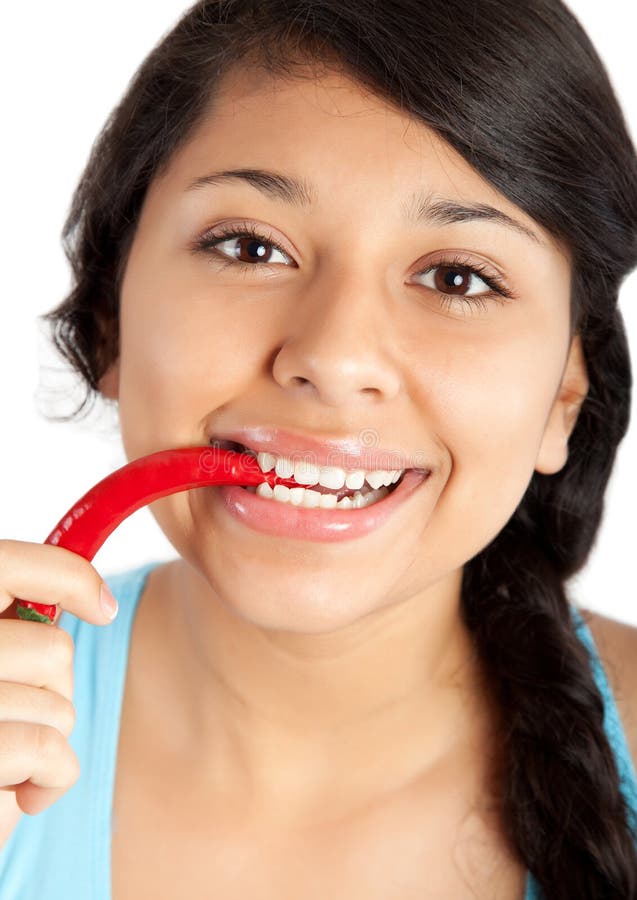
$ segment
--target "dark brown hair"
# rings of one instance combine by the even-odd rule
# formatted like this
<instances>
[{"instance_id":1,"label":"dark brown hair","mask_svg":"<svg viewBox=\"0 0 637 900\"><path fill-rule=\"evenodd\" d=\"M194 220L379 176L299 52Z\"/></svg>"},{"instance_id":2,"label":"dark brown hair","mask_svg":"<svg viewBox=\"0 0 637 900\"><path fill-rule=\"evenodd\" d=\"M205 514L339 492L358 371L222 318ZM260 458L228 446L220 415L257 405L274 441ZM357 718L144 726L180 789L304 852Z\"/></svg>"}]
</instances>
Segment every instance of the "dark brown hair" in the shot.
<instances>
[{"instance_id":1,"label":"dark brown hair","mask_svg":"<svg viewBox=\"0 0 637 900\"><path fill-rule=\"evenodd\" d=\"M499 191L570 248L573 257L572 332L580 333L591 386L570 441L568 464L555 476L534 475L521 503L498 537L464 567L462 608L502 715L500 793L501 815L513 848L535 876L547 900L626 900L637 897L637 837L630 822L615 762L603 725L604 704L592 676L587 651L575 633L564 582L585 564L599 526L607 482L629 419L631 376L625 331L616 300L622 280L637 263L637 167L634 149L604 67L578 22L559 0L250 0L209 0L195 4L146 60L97 141L76 193L63 236L75 281L69 297L48 316L58 349L85 381L88 393L77 415L89 409L101 377L118 353L118 300L120 279L148 187L208 109L220 77L233 65L260 65L272 73L295 76L300 60L339 67L380 96L432 128Z\"/></svg>"}]
</instances>

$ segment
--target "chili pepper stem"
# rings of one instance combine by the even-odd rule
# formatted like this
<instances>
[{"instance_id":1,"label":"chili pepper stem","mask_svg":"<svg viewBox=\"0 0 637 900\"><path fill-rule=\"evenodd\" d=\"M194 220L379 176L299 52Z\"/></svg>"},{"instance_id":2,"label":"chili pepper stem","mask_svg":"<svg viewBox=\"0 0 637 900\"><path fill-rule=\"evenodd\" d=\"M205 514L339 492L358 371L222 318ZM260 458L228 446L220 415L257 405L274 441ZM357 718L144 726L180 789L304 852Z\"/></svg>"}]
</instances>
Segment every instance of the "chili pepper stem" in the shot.
<instances>
[{"instance_id":1,"label":"chili pepper stem","mask_svg":"<svg viewBox=\"0 0 637 900\"><path fill-rule=\"evenodd\" d=\"M297 485L293 479L279 478L275 472L263 473L253 455L204 446L159 451L128 463L103 479L84 495L62 518L44 542L66 548L90 561L106 539L122 520L141 507L173 493L200 487L227 484L257 485L264 481L292 486ZM55 621L57 606L18 599L17 614L19 618L46 623Z\"/></svg>"},{"instance_id":2,"label":"chili pepper stem","mask_svg":"<svg viewBox=\"0 0 637 900\"><path fill-rule=\"evenodd\" d=\"M19 603L17 606L17 614L20 619L50 624L53 620L52 617L40 613L36 610Z\"/></svg>"}]
</instances>

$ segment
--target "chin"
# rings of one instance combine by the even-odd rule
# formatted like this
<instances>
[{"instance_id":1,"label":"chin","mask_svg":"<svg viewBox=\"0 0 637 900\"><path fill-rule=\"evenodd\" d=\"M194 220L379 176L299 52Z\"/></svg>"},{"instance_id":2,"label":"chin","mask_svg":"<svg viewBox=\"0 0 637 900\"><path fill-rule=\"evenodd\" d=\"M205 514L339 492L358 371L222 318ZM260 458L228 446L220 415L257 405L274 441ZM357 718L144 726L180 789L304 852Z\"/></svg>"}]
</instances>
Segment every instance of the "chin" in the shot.
<instances>
[{"instance_id":1,"label":"chin","mask_svg":"<svg viewBox=\"0 0 637 900\"><path fill-rule=\"evenodd\" d=\"M306 572L295 577L287 573L282 584L282 578L250 578L244 568L242 577L234 578L227 571L222 574L210 572L208 579L221 603L236 616L260 629L301 634L325 634L347 628L387 605L388 601L385 593L372 590L363 584L357 583L355 590L349 590L333 577L308 577Z\"/></svg>"}]
</instances>

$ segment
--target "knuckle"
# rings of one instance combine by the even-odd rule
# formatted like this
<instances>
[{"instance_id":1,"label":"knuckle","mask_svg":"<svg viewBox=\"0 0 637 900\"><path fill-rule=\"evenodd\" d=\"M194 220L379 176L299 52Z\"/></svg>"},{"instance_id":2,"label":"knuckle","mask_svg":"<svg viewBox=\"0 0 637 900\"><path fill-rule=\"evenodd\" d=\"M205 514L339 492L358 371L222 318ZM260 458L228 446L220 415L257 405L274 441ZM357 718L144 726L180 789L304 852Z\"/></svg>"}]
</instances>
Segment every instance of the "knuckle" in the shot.
<instances>
[{"instance_id":1,"label":"knuckle","mask_svg":"<svg viewBox=\"0 0 637 900\"><path fill-rule=\"evenodd\" d=\"M64 568L64 577L63 594L60 598L59 604L64 610L67 606L73 609L78 608L80 598L99 597L99 589L102 579L97 571L90 562L77 554L64 548L56 548L65 555Z\"/></svg>"},{"instance_id":2,"label":"knuckle","mask_svg":"<svg viewBox=\"0 0 637 900\"><path fill-rule=\"evenodd\" d=\"M0 765L4 766L11 757L20 752L28 745L29 735L26 726L0 721ZM4 778L1 778L0 783L4 783Z\"/></svg>"},{"instance_id":3,"label":"knuckle","mask_svg":"<svg viewBox=\"0 0 637 900\"><path fill-rule=\"evenodd\" d=\"M33 730L33 748L35 757L47 761L59 754L64 739L58 730L51 726L43 724L37 724Z\"/></svg>"},{"instance_id":4,"label":"knuckle","mask_svg":"<svg viewBox=\"0 0 637 900\"><path fill-rule=\"evenodd\" d=\"M81 595L85 594L92 589L96 581L99 580L99 575L90 562L79 555L65 548L61 548L65 556L65 576L69 591L74 595Z\"/></svg>"},{"instance_id":5,"label":"knuckle","mask_svg":"<svg viewBox=\"0 0 637 900\"><path fill-rule=\"evenodd\" d=\"M47 724L53 727L57 730L67 739L74 729L76 721L76 710L74 704L65 697L60 694L47 690L39 692L44 699L44 703L37 712L38 718L41 719L43 724Z\"/></svg>"},{"instance_id":6,"label":"knuckle","mask_svg":"<svg viewBox=\"0 0 637 900\"><path fill-rule=\"evenodd\" d=\"M72 666L75 648L73 639L69 633L59 627L48 628L49 633L48 636L49 641L48 654L52 664L56 667L68 668Z\"/></svg>"},{"instance_id":7,"label":"knuckle","mask_svg":"<svg viewBox=\"0 0 637 900\"><path fill-rule=\"evenodd\" d=\"M80 774L80 765L76 754L68 742L56 728L45 725L37 725L34 730L34 755L51 775L49 777L51 781L50 787L69 789L78 779Z\"/></svg>"},{"instance_id":8,"label":"knuckle","mask_svg":"<svg viewBox=\"0 0 637 900\"><path fill-rule=\"evenodd\" d=\"M76 721L76 710L74 704L62 696L58 703L57 713L58 729L65 737L69 737L74 729Z\"/></svg>"}]
</instances>

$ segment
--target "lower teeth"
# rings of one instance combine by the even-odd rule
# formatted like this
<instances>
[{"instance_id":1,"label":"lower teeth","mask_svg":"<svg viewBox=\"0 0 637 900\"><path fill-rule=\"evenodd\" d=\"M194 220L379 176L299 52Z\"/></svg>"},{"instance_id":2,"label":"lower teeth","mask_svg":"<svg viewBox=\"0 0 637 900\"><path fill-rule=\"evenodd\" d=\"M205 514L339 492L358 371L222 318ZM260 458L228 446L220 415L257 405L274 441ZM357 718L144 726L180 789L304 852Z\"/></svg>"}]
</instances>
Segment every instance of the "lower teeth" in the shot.
<instances>
[{"instance_id":1,"label":"lower teeth","mask_svg":"<svg viewBox=\"0 0 637 900\"><path fill-rule=\"evenodd\" d=\"M371 505L383 499L390 493L387 487L382 487L377 490L373 490L363 495L358 491L351 497L345 497L338 501L336 494L324 494L303 488L289 488L284 485L276 485L273 490L265 481L256 488L252 487L245 488L252 493L255 493L264 499L269 499L282 503L305 508L315 508L343 510L348 509L361 509Z\"/></svg>"}]
</instances>

